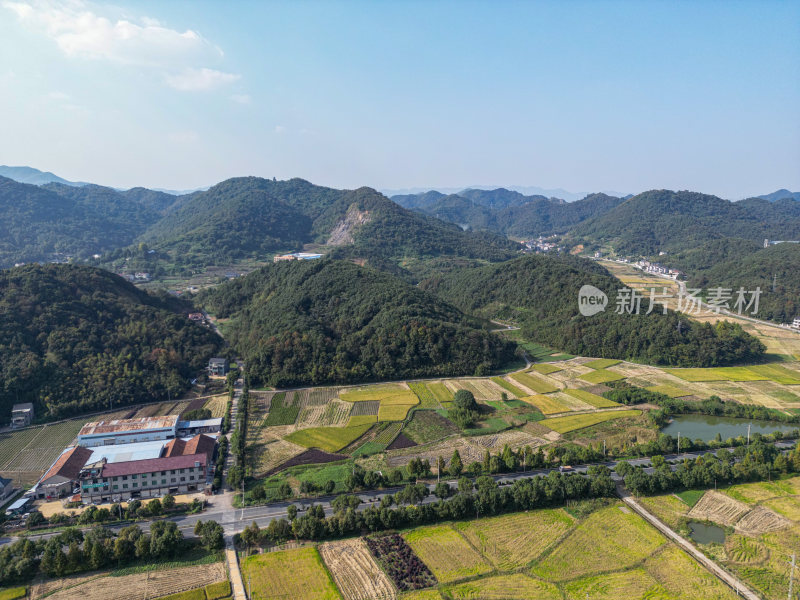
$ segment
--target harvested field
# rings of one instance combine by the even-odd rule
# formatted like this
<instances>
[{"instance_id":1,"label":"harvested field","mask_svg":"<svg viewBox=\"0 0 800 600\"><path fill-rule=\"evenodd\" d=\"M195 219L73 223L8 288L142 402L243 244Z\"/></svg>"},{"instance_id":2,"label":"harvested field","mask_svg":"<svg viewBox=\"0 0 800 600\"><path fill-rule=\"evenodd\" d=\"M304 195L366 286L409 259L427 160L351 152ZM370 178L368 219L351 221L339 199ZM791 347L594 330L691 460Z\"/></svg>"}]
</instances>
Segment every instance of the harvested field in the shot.
<instances>
[{"instance_id":1,"label":"harvested field","mask_svg":"<svg viewBox=\"0 0 800 600\"><path fill-rule=\"evenodd\" d=\"M265 474L265 476L282 471L294 466L312 464L321 464L349 459L348 455L335 454L329 453L314 449L304 451L279 465L271 471Z\"/></svg>"},{"instance_id":2,"label":"harvested field","mask_svg":"<svg viewBox=\"0 0 800 600\"><path fill-rule=\"evenodd\" d=\"M296 421L296 425L303 428L310 427L319 427L342 426L346 424L351 416L355 414L356 408L363 404L370 405L366 402L364 403L352 404L335 399L324 405L311 405L301 408ZM373 414L365 411L365 415ZM376 410L374 415L378 415Z\"/></svg>"},{"instance_id":3,"label":"harvested field","mask_svg":"<svg viewBox=\"0 0 800 600\"><path fill-rule=\"evenodd\" d=\"M333 600L341 598L331 577L325 567L316 548L310 547L277 552L270 552L251 556L244 559L241 564L241 568L244 581L252 581L252 600L265 600L279 598L285 598L295 600Z\"/></svg>"},{"instance_id":4,"label":"harvested field","mask_svg":"<svg viewBox=\"0 0 800 600\"><path fill-rule=\"evenodd\" d=\"M378 565L362 539L356 538L322 544L319 548L320 555L327 566L340 592L345 600L375 600L392 599L396 597L396 593L391 582Z\"/></svg>"},{"instance_id":5,"label":"harvested field","mask_svg":"<svg viewBox=\"0 0 800 600\"><path fill-rule=\"evenodd\" d=\"M211 411L212 418L223 418L225 414L228 398L227 394L221 394L208 399L202 407Z\"/></svg>"},{"instance_id":6,"label":"harvested field","mask_svg":"<svg viewBox=\"0 0 800 600\"><path fill-rule=\"evenodd\" d=\"M595 408L610 408L619 406L621 405L603 397L582 389L567 389L563 392Z\"/></svg>"},{"instance_id":7,"label":"harvested field","mask_svg":"<svg viewBox=\"0 0 800 600\"><path fill-rule=\"evenodd\" d=\"M458 523L454 527L499 570L507 571L522 567L537 558L575 524L575 519L562 509L543 509L533 511Z\"/></svg>"},{"instance_id":8,"label":"harvested field","mask_svg":"<svg viewBox=\"0 0 800 600\"><path fill-rule=\"evenodd\" d=\"M418 445L412 440L408 438L402 433L399 433L387 448L387 450L392 450L406 448L410 448Z\"/></svg>"},{"instance_id":9,"label":"harvested field","mask_svg":"<svg viewBox=\"0 0 800 600\"><path fill-rule=\"evenodd\" d=\"M249 463L253 468L253 475L257 478L280 469L283 464L304 452L306 448L277 437L273 438L249 444L247 450L249 456L253 457L249 459Z\"/></svg>"},{"instance_id":10,"label":"harvested field","mask_svg":"<svg viewBox=\"0 0 800 600\"><path fill-rule=\"evenodd\" d=\"M501 377L492 377L491 380L499 386L518 398L528 395L526 391L515 385L506 379Z\"/></svg>"},{"instance_id":11,"label":"harvested field","mask_svg":"<svg viewBox=\"0 0 800 600\"><path fill-rule=\"evenodd\" d=\"M713 491L707 491L697 504L692 508L688 514L689 518L700 520L706 520L723 525L728 526L735 524L742 516L750 510L748 506L724 494Z\"/></svg>"},{"instance_id":12,"label":"harvested field","mask_svg":"<svg viewBox=\"0 0 800 600\"><path fill-rule=\"evenodd\" d=\"M596 359L583 363L583 366L591 368L597 370L604 369L618 364L622 361L613 359Z\"/></svg>"},{"instance_id":13,"label":"harvested field","mask_svg":"<svg viewBox=\"0 0 800 600\"><path fill-rule=\"evenodd\" d=\"M108 600L110 589L113 589L113 600L140 600L146 597L158 597L191 590L221 581L227 580L227 574L223 562L210 564L152 571L117 577L99 577L69 588L63 588L47 596L53 600Z\"/></svg>"},{"instance_id":14,"label":"harvested field","mask_svg":"<svg viewBox=\"0 0 800 600\"><path fill-rule=\"evenodd\" d=\"M445 587L443 589L448 598L456 600L561 600L562 596L557 587L553 584L537 580L520 573L478 579L474 581Z\"/></svg>"},{"instance_id":15,"label":"harvested field","mask_svg":"<svg viewBox=\"0 0 800 600\"><path fill-rule=\"evenodd\" d=\"M562 434L594 425L611 420L642 415L640 410L622 410L620 411L612 411L591 413L551 418L538 422L552 430Z\"/></svg>"},{"instance_id":16,"label":"harvested field","mask_svg":"<svg viewBox=\"0 0 800 600\"><path fill-rule=\"evenodd\" d=\"M653 528L634 513L621 511L619 503L594 512L582 522L549 554L533 568L534 574L552 581L561 581L608 571L610 565L617 569L629 567L644 559L665 543L665 539ZM624 536L620 536L618 532L625 532Z\"/></svg>"},{"instance_id":17,"label":"harvested field","mask_svg":"<svg viewBox=\"0 0 800 600\"><path fill-rule=\"evenodd\" d=\"M678 398L688 396L692 393L676 386L666 384L668 385L659 385L647 387L646 389L652 392L663 394L668 396L671 398Z\"/></svg>"},{"instance_id":18,"label":"harvested field","mask_svg":"<svg viewBox=\"0 0 800 600\"><path fill-rule=\"evenodd\" d=\"M736 532L744 535L755 536L766 533L783 529L791 525L788 519L763 506L758 506L746 514L736 522Z\"/></svg>"},{"instance_id":19,"label":"harvested field","mask_svg":"<svg viewBox=\"0 0 800 600\"><path fill-rule=\"evenodd\" d=\"M605 369L601 369L593 372L582 375L579 376L579 379L593 384L604 383L621 380L625 378L624 375Z\"/></svg>"},{"instance_id":20,"label":"harvested field","mask_svg":"<svg viewBox=\"0 0 800 600\"><path fill-rule=\"evenodd\" d=\"M525 388L530 389L532 394L544 394L558 391L559 388L548 381L537 375L531 374L529 371L524 373L515 373L510 375L510 377Z\"/></svg>"},{"instance_id":21,"label":"harvested field","mask_svg":"<svg viewBox=\"0 0 800 600\"><path fill-rule=\"evenodd\" d=\"M349 388L340 392L339 395L340 399L349 402L358 402L374 400L395 404L416 404L420 401L415 394L405 385L401 384L382 384L380 385L368 386L357 388Z\"/></svg>"},{"instance_id":22,"label":"harvested field","mask_svg":"<svg viewBox=\"0 0 800 600\"><path fill-rule=\"evenodd\" d=\"M368 548L386 573L400 591L416 590L435 585L437 580L423 561L416 555L411 547L401 536L395 533L386 533L367 537L365 541Z\"/></svg>"},{"instance_id":23,"label":"harvested field","mask_svg":"<svg viewBox=\"0 0 800 600\"><path fill-rule=\"evenodd\" d=\"M664 372L690 382L721 381L748 381L769 380L770 377L760 374L745 367L718 367L714 368L693 368L671 369L664 369Z\"/></svg>"},{"instance_id":24,"label":"harvested field","mask_svg":"<svg viewBox=\"0 0 800 600\"><path fill-rule=\"evenodd\" d=\"M440 583L446 583L469 577L472 577L490 572L492 568L455 530L446 525L418 528L403 535L404 538L418 556L433 573Z\"/></svg>"},{"instance_id":25,"label":"harvested field","mask_svg":"<svg viewBox=\"0 0 800 600\"><path fill-rule=\"evenodd\" d=\"M456 383L465 389L472 391L476 399L482 401L493 400L497 400L501 398L503 393L507 392L503 387L496 384L490 379L460 379Z\"/></svg>"},{"instance_id":26,"label":"harvested field","mask_svg":"<svg viewBox=\"0 0 800 600\"><path fill-rule=\"evenodd\" d=\"M370 423L351 427L324 427L304 429L296 431L286 436L286 440L304 447L310 448L315 447L328 452L335 452L347 446L356 440L369 430L372 425Z\"/></svg>"}]
</instances>

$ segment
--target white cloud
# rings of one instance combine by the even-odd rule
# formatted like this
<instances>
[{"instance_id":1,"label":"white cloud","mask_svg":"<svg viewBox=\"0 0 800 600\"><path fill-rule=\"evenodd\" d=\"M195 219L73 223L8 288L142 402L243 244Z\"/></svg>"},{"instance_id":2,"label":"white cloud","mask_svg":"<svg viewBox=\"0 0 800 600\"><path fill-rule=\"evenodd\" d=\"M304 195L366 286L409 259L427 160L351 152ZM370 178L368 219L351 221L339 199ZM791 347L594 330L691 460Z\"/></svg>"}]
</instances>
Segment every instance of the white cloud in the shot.
<instances>
[{"instance_id":1,"label":"white cloud","mask_svg":"<svg viewBox=\"0 0 800 600\"><path fill-rule=\"evenodd\" d=\"M286 126L280 125L276 125L274 129L275 134L282 134L286 132L287 130Z\"/></svg>"},{"instance_id":2,"label":"white cloud","mask_svg":"<svg viewBox=\"0 0 800 600\"><path fill-rule=\"evenodd\" d=\"M235 94L230 96L231 100L237 103L245 105L251 104L252 100L251 96L247 94Z\"/></svg>"},{"instance_id":3,"label":"white cloud","mask_svg":"<svg viewBox=\"0 0 800 600\"><path fill-rule=\"evenodd\" d=\"M22 24L51 38L66 57L107 61L119 64L147 67L166 73L164 80L173 88L185 91L205 91L239 79L238 75L203 67L202 65L220 61L223 56L222 50L191 28L184 31L169 28L152 17L133 18L125 15L111 17L101 14L84 0L67 0L60 2L48 0L0 0L0 5L14 13Z\"/></svg>"},{"instance_id":4,"label":"white cloud","mask_svg":"<svg viewBox=\"0 0 800 600\"><path fill-rule=\"evenodd\" d=\"M188 144L193 143L199 141L200 137L196 131L189 130L185 131L179 131L173 132L168 135L168 138L171 142L179 144Z\"/></svg>"},{"instance_id":5,"label":"white cloud","mask_svg":"<svg viewBox=\"0 0 800 600\"><path fill-rule=\"evenodd\" d=\"M187 68L179 73L164 76L167 84L174 89L181 91L207 91L215 89L223 85L231 83L239 79L239 75L228 73L206 68Z\"/></svg>"},{"instance_id":6,"label":"white cloud","mask_svg":"<svg viewBox=\"0 0 800 600\"><path fill-rule=\"evenodd\" d=\"M48 98L52 100L61 101L65 101L70 99L72 97L68 94L60 91L53 91L48 94Z\"/></svg>"}]
</instances>

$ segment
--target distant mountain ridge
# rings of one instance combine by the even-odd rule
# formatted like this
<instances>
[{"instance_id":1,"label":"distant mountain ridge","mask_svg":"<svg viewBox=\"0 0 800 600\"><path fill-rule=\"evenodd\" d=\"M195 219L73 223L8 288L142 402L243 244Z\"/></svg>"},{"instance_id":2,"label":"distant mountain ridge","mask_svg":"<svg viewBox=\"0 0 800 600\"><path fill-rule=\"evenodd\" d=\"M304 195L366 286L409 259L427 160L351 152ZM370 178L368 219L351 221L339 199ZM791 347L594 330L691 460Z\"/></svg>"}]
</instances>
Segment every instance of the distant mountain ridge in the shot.
<instances>
[{"instance_id":1,"label":"distant mountain ridge","mask_svg":"<svg viewBox=\"0 0 800 600\"><path fill-rule=\"evenodd\" d=\"M56 175L51 172L46 172L27 166L10 166L0 165L0 176L8 178L18 182L34 185L42 185L50 183L56 183L75 186L85 185L85 183L69 181Z\"/></svg>"},{"instance_id":2,"label":"distant mountain ridge","mask_svg":"<svg viewBox=\"0 0 800 600\"><path fill-rule=\"evenodd\" d=\"M786 189L780 189L772 193L759 196L757 197L772 202L786 198L790 198L797 201L800 201L800 192L791 192Z\"/></svg>"}]
</instances>

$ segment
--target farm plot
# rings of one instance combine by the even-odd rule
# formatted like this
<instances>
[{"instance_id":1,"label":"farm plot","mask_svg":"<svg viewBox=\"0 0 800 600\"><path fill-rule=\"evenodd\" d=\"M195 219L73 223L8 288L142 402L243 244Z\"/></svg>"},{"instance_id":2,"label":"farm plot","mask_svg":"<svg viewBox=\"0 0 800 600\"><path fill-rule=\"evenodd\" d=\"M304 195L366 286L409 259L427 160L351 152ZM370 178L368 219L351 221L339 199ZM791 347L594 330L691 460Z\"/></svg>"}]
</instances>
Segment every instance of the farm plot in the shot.
<instances>
[{"instance_id":1,"label":"farm plot","mask_svg":"<svg viewBox=\"0 0 800 600\"><path fill-rule=\"evenodd\" d=\"M418 444L426 444L449 436L459 432L458 427L449 420L434 411L426 410L417 410L408 424L405 429L405 435Z\"/></svg>"},{"instance_id":2,"label":"farm plot","mask_svg":"<svg viewBox=\"0 0 800 600\"><path fill-rule=\"evenodd\" d=\"M339 397L340 389L335 387L325 387L323 388L314 388L309 391L309 402L315 405L319 405L326 404L332 400Z\"/></svg>"},{"instance_id":3,"label":"farm plot","mask_svg":"<svg viewBox=\"0 0 800 600\"><path fill-rule=\"evenodd\" d=\"M625 378L625 376L619 373L606 369L599 369L579 376L578 379L594 384L612 382L621 380Z\"/></svg>"},{"instance_id":4,"label":"farm plot","mask_svg":"<svg viewBox=\"0 0 800 600\"><path fill-rule=\"evenodd\" d=\"M563 392L595 408L610 408L619 406L621 405L603 397L582 389L567 389Z\"/></svg>"},{"instance_id":5,"label":"farm plot","mask_svg":"<svg viewBox=\"0 0 800 600\"><path fill-rule=\"evenodd\" d=\"M204 404L203 408L208 409L211 413L212 418L220 418L224 417L227 405L228 395L222 394L209 398Z\"/></svg>"},{"instance_id":6,"label":"farm plot","mask_svg":"<svg viewBox=\"0 0 800 600\"><path fill-rule=\"evenodd\" d=\"M473 392L476 399L483 401L500 399L506 390L496 384L490 379L460 379L457 383Z\"/></svg>"},{"instance_id":7,"label":"farm plot","mask_svg":"<svg viewBox=\"0 0 800 600\"><path fill-rule=\"evenodd\" d=\"M647 390L653 392L663 394L671 398L678 398L688 396L692 394L690 391L685 390L673 385L666 384L664 385L658 385L646 387Z\"/></svg>"},{"instance_id":8,"label":"farm plot","mask_svg":"<svg viewBox=\"0 0 800 600\"><path fill-rule=\"evenodd\" d=\"M296 425L300 428L313 427L342 426L346 424L351 416L355 416L355 409L363 404L366 405L372 404L368 402L353 404L334 399L325 405L314 405L301 408L296 421ZM374 423L377 411L374 413L364 412L365 415L372 414Z\"/></svg>"},{"instance_id":9,"label":"farm plot","mask_svg":"<svg viewBox=\"0 0 800 600\"><path fill-rule=\"evenodd\" d=\"M568 404L562 401L555 395L536 394L536 395L523 397L521 400L536 407L545 415L554 414L571 411L572 409Z\"/></svg>"},{"instance_id":10,"label":"farm plot","mask_svg":"<svg viewBox=\"0 0 800 600\"><path fill-rule=\"evenodd\" d=\"M552 581L561 581L608 571L611 564L617 569L627 568L648 557L667 541L657 531L639 517L619 504L616 504L593 513L582 522L549 554L532 570L534 574Z\"/></svg>"},{"instance_id":11,"label":"farm plot","mask_svg":"<svg viewBox=\"0 0 800 600\"><path fill-rule=\"evenodd\" d=\"M596 600L607 600L657 598L663 598L667 597L665 589L650 575L642 569L633 569L628 571L588 577L567 583L564 587L567 600L582 600L589 598Z\"/></svg>"},{"instance_id":12,"label":"farm plot","mask_svg":"<svg viewBox=\"0 0 800 600\"><path fill-rule=\"evenodd\" d=\"M390 533L371 536L364 538L368 548L389 577L400 591L417 590L435 585L436 579L427 566L419 558L403 537L395 533Z\"/></svg>"},{"instance_id":13,"label":"farm plot","mask_svg":"<svg viewBox=\"0 0 800 600\"><path fill-rule=\"evenodd\" d=\"M248 445L248 454L253 456L248 463L253 469L253 476L257 478L262 477L306 450L303 446L298 445L280 438L265 441L257 446Z\"/></svg>"},{"instance_id":14,"label":"farm plot","mask_svg":"<svg viewBox=\"0 0 800 600\"><path fill-rule=\"evenodd\" d=\"M501 377L492 377L491 380L496 384L512 394L518 398L528 395L526 391L515 385L506 379Z\"/></svg>"},{"instance_id":15,"label":"farm plot","mask_svg":"<svg viewBox=\"0 0 800 600\"><path fill-rule=\"evenodd\" d=\"M245 581L252 581L252 600L282 598L290 598L294 600L332 600L341 598L316 548L309 547L278 552L270 552L248 557L242 561L242 574Z\"/></svg>"},{"instance_id":16,"label":"farm plot","mask_svg":"<svg viewBox=\"0 0 800 600\"><path fill-rule=\"evenodd\" d=\"M707 491L700 500L691 510L688 514L689 518L700 520L708 520L722 525L729 526L735 523L746 513L751 509L748 506L722 493L713 491Z\"/></svg>"},{"instance_id":17,"label":"farm plot","mask_svg":"<svg viewBox=\"0 0 800 600\"><path fill-rule=\"evenodd\" d=\"M112 588L114 600L140 600L145 597L164 596L196 589L218 582L227 580L227 574L223 563L219 562L212 564L159 570L116 577L99 577L72 587L63 588L47 596L53 600L108 600Z\"/></svg>"},{"instance_id":18,"label":"farm plot","mask_svg":"<svg viewBox=\"0 0 800 600\"><path fill-rule=\"evenodd\" d=\"M672 369L664 369L664 372L675 376L686 381L693 382L720 381L747 381L770 380L768 376L759 374L745 367L719 367L715 368L694 368Z\"/></svg>"},{"instance_id":19,"label":"farm plot","mask_svg":"<svg viewBox=\"0 0 800 600\"><path fill-rule=\"evenodd\" d=\"M740 597L675 545L670 544L657 554L647 559L644 566L648 573L658 581L668 593L667 598L699 600L734 600ZM661 597L655 594L654 599Z\"/></svg>"},{"instance_id":20,"label":"farm plot","mask_svg":"<svg viewBox=\"0 0 800 600\"><path fill-rule=\"evenodd\" d=\"M372 424L368 423L351 427L326 427L310 428L296 431L286 436L285 439L290 442L309 448L315 447L330 452L336 452L347 446L359 438L371 428Z\"/></svg>"},{"instance_id":21,"label":"farm plot","mask_svg":"<svg viewBox=\"0 0 800 600\"><path fill-rule=\"evenodd\" d=\"M784 496L786 497L775 498L765 501L764 506L793 521L800 522L800 498L791 496Z\"/></svg>"},{"instance_id":22,"label":"farm plot","mask_svg":"<svg viewBox=\"0 0 800 600\"><path fill-rule=\"evenodd\" d=\"M430 409L434 410L442 407L441 406L437 399L429 389L425 383L415 382L417 383L409 383L408 386L415 394L419 399L421 409Z\"/></svg>"},{"instance_id":23,"label":"farm plot","mask_svg":"<svg viewBox=\"0 0 800 600\"><path fill-rule=\"evenodd\" d=\"M647 508L651 512L670 527L676 529L679 525L681 521L687 514L691 507L676 496L671 494L657 496L641 497L636 500Z\"/></svg>"},{"instance_id":24,"label":"farm plot","mask_svg":"<svg viewBox=\"0 0 800 600\"><path fill-rule=\"evenodd\" d=\"M584 366L597 370L604 369L618 364L622 361L613 359L596 359L588 362L583 363L583 367Z\"/></svg>"},{"instance_id":25,"label":"farm plot","mask_svg":"<svg viewBox=\"0 0 800 600\"><path fill-rule=\"evenodd\" d=\"M785 385L800 385L800 372L795 371L778 364L770 363L770 364L750 366L747 369L757 374L766 376L773 382Z\"/></svg>"},{"instance_id":26,"label":"farm plot","mask_svg":"<svg viewBox=\"0 0 800 600\"><path fill-rule=\"evenodd\" d=\"M562 367L560 367L551 363L540 363L533 365L532 370L544 375L548 375L562 370Z\"/></svg>"},{"instance_id":27,"label":"farm plot","mask_svg":"<svg viewBox=\"0 0 800 600\"><path fill-rule=\"evenodd\" d=\"M18 430L0 434L0 470L4 470L19 452L26 447L43 431L44 427L33 427L33 428Z\"/></svg>"},{"instance_id":28,"label":"farm plot","mask_svg":"<svg viewBox=\"0 0 800 600\"><path fill-rule=\"evenodd\" d=\"M444 525L418 528L403 535L405 540L441 583L453 582L464 578L477 576L492 571L492 567L451 527Z\"/></svg>"},{"instance_id":29,"label":"farm plot","mask_svg":"<svg viewBox=\"0 0 800 600\"><path fill-rule=\"evenodd\" d=\"M510 375L510 377L523 386L528 389L534 394L539 393L544 394L558 391L559 388L541 377L530 373L529 371L524 373L515 373Z\"/></svg>"},{"instance_id":30,"label":"farm plot","mask_svg":"<svg viewBox=\"0 0 800 600\"><path fill-rule=\"evenodd\" d=\"M402 404L417 404L419 400L413 392L406 386L402 384L380 384L382 385L367 386L359 388L350 388L340 391L339 398L347 402L378 401L387 401Z\"/></svg>"},{"instance_id":31,"label":"farm plot","mask_svg":"<svg viewBox=\"0 0 800 600\"><path fill-rule=\"evenodd\" d=\"M347 427L353 427L362 425L367 424L373 424L377 422L377 415L363 414L365 415L351 415L347 423Z\"/></svg>"},{"instance_id":32,"label":"farm plot","mask_svg":"<svg viewBox=\"0 0 800 600\"><path fill-rule=\"evenodd\" d=\"M552 430L563 434L611 420L642 415L640 410L623 410L621 411L612 411L591 413L551 418L538 422Z\"/></svg>"},{"instance_id":33,"label":"farm plot","mask_svg":"<svg viewBox=\"0 0 800 600\"><path fill-rule=\"evenodd\" d=\"M367 600L390 599L395 598L396 593L391 582L378 565L362 539L357 538L322 544L319 548L320 555L327 566L340 592L345 600Z\"/></svg>"},{"instance_id":34,"label":"farm plot","mask_svg":"<svg viewBox=\"0 0 800 600\"><path fill-rule=\"evenodd\" d=\"M736 532L744 535L755 536L765 533L776 531L789 527L791 524L788 519L763 506L758 506L742 517L736 524Z\"/></svg>"},{"instance_id":35,"label":"farm plot","mask_svg":"<svg viewBox=\"0 0 800 600\"><path fill-rule=\"evenodd\" d=\"M426 383L426 387L433 395L438 402L443 406L453 400L453 395L444 383L440 382L434 382L430 383Z\"/></svg>"},{"instance_id":36,"label":"farm plot","mask_svg":"<svg viewBox=\"0 0 800 600\"><path fill-rule=\"evenodd\" d=\"M456 600L560 600L562 596L557 587L553 584L537 580L520 573L485 578L465 583L442 587L447 597Z\"/></svg>"},{"instance_id":37,"label":"farm plot","mask_svg":"<svg viewBox=\"0 0 800 600\"><path fill-rule=\"evenodd\" d=\"M270 426L291 425L295 423L299 415L300 409L299 405L294 404L295 392L279 392L272 397L269 408L269 412L263 424L265 426Z\"/></svg>"},{"instance_id":38,"label":"farm plot","mask_svg":"<svg viewBox=\"0 0 800 600\"><path fill-rule=\"evenodd\" d=\"M459 523L455 525L456 529L497 568L504 571L512 570L526 565L538 557L574 525L575 519L562 509L543 509L522 513L517 513L509 515Z\"/></svg>"}]
</instances>

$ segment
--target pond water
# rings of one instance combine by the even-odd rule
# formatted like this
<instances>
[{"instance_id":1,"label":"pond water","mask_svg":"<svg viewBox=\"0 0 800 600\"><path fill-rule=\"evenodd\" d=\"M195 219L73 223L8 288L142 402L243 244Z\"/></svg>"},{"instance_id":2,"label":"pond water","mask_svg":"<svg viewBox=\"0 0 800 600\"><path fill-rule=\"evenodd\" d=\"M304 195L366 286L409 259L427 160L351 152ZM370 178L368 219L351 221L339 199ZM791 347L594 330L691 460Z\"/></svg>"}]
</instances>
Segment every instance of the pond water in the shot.
<instances>
[{"instance_id":1,"label":"pond water","mask_svg":"<svg viewBox=\"0 0 800 600\"><path fill-rule=\"evenodd\" d=\"M687 415L676 415L661 431L674 437L680 433L681 437L692 439L701 439L705 441L713 440L719 432L722 439L734 438L741 435L746 437L749 423L751 435L757 433L764 435L777 431L788 432L798 427L796 424L787 424L770 421L763 421L692 414Z\"/></svg>"},{"instance_id":2,"label":"pond water","mask_svg":"<svg viewBox=\"0 0 800 600\"><path fill-rule=\"evenodd\" d=\"M724 544L725 540L725 531L721 527L704 523L691 521L689 524L690 532L690 537L696 542L700 544L717 543Z\"/></svg>"}]
</instances>

